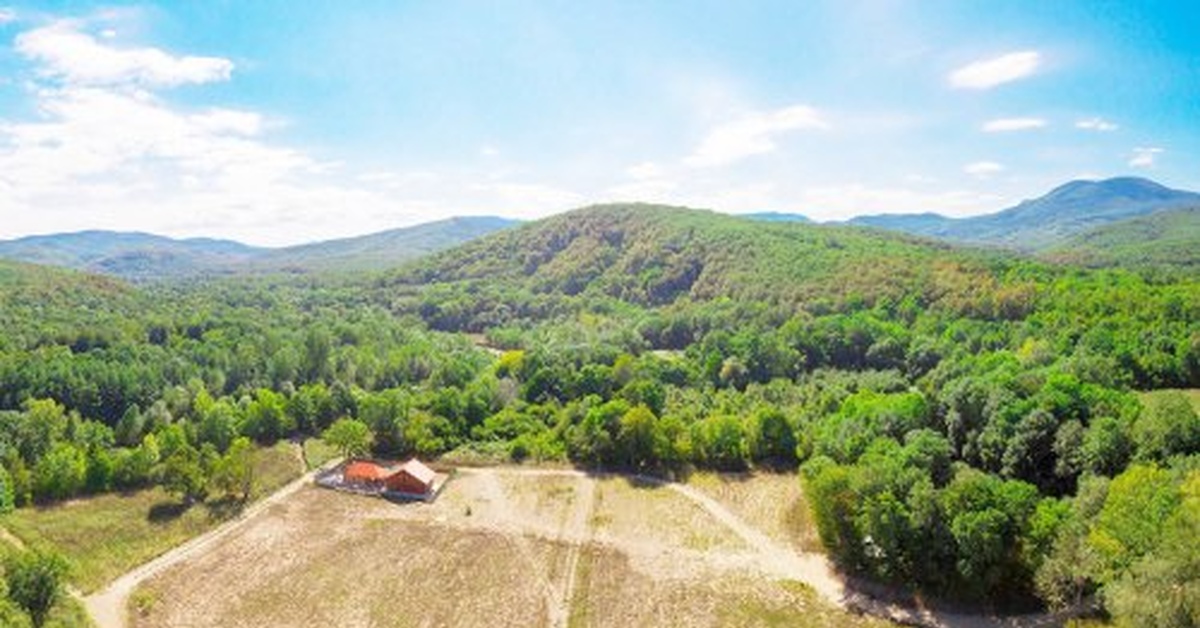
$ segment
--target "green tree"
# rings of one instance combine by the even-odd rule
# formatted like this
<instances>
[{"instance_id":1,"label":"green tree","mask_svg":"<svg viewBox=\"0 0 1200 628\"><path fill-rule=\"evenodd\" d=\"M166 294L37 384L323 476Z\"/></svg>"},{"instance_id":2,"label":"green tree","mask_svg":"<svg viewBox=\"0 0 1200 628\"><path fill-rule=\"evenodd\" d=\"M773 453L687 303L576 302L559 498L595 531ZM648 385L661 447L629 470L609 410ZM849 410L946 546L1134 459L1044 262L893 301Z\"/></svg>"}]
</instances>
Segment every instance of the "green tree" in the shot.
<instances>
[{"instance_id":1,"label":"green tree","mask_svg":"<svg viewBox=\"0 0 1200 628\"><path fill-rule=\"evenodd\" d=\"M252 441L245 437L239 437L234 439L226 453L217 464L213 479L217 487L228 495L237 495L243 502L253 493L255 479L254 450Z\"/></svg>"},{"instance_id":2,"label":"green tree","mask_svg":"<svg viewBox=\"0 0 1200 628\"><path fill-rule=\"evenodd\" d=\"M69 443L61 442L55 444L34 468L34 494L41 499L62 499L78 494L85 485L87 466L85 454Z\"/></svg>"},{"instance_id":3,"label":"green tree","mask_svg":"<svg viewBox=\"0 0 1200 628\"><path fill-rule=\"evenodd\" d=\"M1200 451L1200 420L1187 397L1179 391L1163 391L1153 395L1133 425L1132 436L1138 458L1147 461L1155 460L1164 461L1176 454L1188 454Z\"/></svg>"},{"instance_id":4,"label":"green tree","mask_svg":"<svg viewBox=\"0 0 1200 628\"><path fill-rule=\"evenodd\" d=\"M658 421L652 410L644 405L637 405L620 417L616 441L616 451L620 463L634 469L642 469L658 461L658 455L666 446L663 435L658 428Z\"/></svg>"},{"instance_id":5,"label":"green tree","mask_svg":"<svg viewBox=\"0 0 1200 628\"><path fill-rule=\"evenodd\" d=\"M163 462L162 477L162 482L165 489L169 492L178 495L187 505L202 500L207 494L208 480L198 452L193 448L187 447L178 450Z\"/></svg>"},{"instance_id":6,"label":"green tree","mask_svg":"<svg viewBox=\"0 0 1200 628\"><path fill-rule=\"evenodd\" d=\"M34 550L10 555L5 561L5 577L10 598L29 613L34 625L38 627L44 625L47 615L61 596L63 588L63 582L70 568L66 560L56 554Z\"/></svg>"},{"instance_id":7,"label":"green tree","mask_svg":"<svg viewBox=\"0 0 1200 628\"><path fill-rule=\"evenodd\" d=\"M346 458L363 455L370 451L374 441L374 436L368 426L363 422L349 418L340 418L322 433L323 440L330 445L338 449L342 456Z\"/></svg>"},{"instance_id":8,"label":"green tree","mask_svg":"<svg viewBox=\"0 0 1200 628\"><path fill-rule=\"evenodd\" d=\"M12 476L4 466L0 465L0 514L4 514L10 512L14 509L16 502Z\"/></svg>"},{"instance_id":9,"label":"green tree","mask_svg":"<svg viewBox=\"0 0 1200 628\"><path fill-rule=\"evenodd\" d=\"M1200 542L1200 471L1192 471L1182 486L1183 499L1177 512L1166 522L1156 548L1136 562L1128 573L1106 587L1105 595L1107 604L1118 625L1154 628L1167 628L1179 626L1200 626Z\"/></svg>"},{"instance_id":10,"label":"green tree","mask_svg":"<svg viewBox=\"0 0 1200 628\"><path fill-rule=\"evenodd\" d=\"M1165 522L1174 513L1180 502L1180 493L1169 472L1152 465L1134 464L1110 483L1106 499L1088 537L1089 546L1102 558L1102 572L1098 578L1103 582L1112 582L1125 573L1137 560L1153 549L1160 537Z\"/></svg>"}]
</instances>

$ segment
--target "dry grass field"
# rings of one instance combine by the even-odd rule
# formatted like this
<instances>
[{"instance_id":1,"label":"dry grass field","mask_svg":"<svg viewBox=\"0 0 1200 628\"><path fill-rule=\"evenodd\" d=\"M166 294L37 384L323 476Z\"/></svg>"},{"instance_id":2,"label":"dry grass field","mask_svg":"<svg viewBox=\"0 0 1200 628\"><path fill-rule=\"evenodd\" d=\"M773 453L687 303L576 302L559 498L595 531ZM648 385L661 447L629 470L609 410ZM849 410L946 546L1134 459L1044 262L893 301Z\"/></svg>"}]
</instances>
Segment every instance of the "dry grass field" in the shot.
<instances>
[{"instance_id":1,"label":"dry grass field","mask_svg":"<svg viewBox=\"0 0 1200 628\"><path fill-rule=\"evenodd\" d=\"M804 586L758 567L762 555L703 508L671 488L641 486L623 478L498 470L463 470L451 481L433 504L400 504L309 487L268 509L199 556L170 568L144 584L131 599L131 625L139 628L225 626L684 626L882 626L887 624L841 612ZM778 491L773 480L746 484L751 490Z\"/></svg>"},{"instance_id":2,"label":"dry grass field","mask_svg":"<svg viewBox=\"0 0 1200 628\"><path fill-rule=\"evenodd\" d=\"M714 499L777 542L787 545L798 551L817 552L823 551L798 478L795 474L777 473L719 473L703 472L691 475L687 480L688 484Z\"/></svg>"},{"instance_id":3,"label":"dry grass field","mask_svg":"<svg viewBox=\"0 0 1200 628\"><path fill-rule=\"evenodd\" d=\"M85 593L93 592L128 570L216 526L236 514L236 506L219 501L183 508L178 499L156 487L124 494L112 493L74 500L46 507L18 509L0 519L0 523L27 545L54 549L73 562L72 582ZM267 495L301 474L302 468L295 451L287 442L274 447L259 449L255 453L256 484L252 500Z\"/></svg>"}]
</instances>

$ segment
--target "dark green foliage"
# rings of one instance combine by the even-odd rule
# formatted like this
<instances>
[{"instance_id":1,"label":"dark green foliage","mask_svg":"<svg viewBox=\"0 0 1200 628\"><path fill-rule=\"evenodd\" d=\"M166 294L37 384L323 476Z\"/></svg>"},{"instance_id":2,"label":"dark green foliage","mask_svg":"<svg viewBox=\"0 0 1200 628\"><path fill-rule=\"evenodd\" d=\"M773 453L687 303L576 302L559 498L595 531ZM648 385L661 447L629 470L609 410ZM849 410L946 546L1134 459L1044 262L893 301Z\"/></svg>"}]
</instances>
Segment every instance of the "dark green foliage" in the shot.
<instances>
[{"instance_id":1,"label":"dark green foliage","mask_svg":"<svg viewBox=\"0 0 1200 628\"><path fill-rule=\"evenodd\" d=\"M49 612L61 595L64 581L69 569L67 562L60 556L35 550L11 554L4 562L4 573L10 599L25 610L31 616L34 626L42 626Z\"/></svg>"}]
</instances>

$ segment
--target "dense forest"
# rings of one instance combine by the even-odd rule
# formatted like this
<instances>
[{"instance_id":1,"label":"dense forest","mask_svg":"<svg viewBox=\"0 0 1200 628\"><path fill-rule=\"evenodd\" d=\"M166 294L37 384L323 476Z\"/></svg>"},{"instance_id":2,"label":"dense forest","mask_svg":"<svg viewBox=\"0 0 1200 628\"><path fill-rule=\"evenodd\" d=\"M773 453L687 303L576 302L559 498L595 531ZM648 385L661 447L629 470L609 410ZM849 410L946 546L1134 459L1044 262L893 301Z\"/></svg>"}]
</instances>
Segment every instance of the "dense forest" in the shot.
<instances>
[{"instance_id":1,"label":"dense forest","mask_svg":"<svg viewBox=\"0 0 1200 628\"><path fill-rule=\"evenodd\" d=\"M459 460L540 460L671 475L692 469L799 468L823 544L844 570L987 606L1069 605L1094 594L1120 622L1170 626L1199 618L1200 426L1193 389L1200 388L1200 281L1186 273L1124 268L1085 269L859 228L757 222L693 210L634 205L588 208L496 233L390 271L337 277L239 277L139 287L76 272L0 262L0 509L161 483L188 500L239 490L238 463L251 443L324 432L341 417L366 425L378 456L449 456Z\"/></svg>"}]
</instances>

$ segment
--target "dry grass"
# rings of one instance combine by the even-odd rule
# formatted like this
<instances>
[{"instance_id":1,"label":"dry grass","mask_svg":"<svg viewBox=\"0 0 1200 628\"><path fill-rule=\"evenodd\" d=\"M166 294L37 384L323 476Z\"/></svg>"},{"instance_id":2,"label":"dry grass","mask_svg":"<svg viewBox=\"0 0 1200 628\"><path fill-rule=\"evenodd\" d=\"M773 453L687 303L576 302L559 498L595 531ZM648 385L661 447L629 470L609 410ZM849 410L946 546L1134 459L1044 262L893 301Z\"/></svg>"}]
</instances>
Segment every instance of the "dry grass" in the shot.
<instances>
[{"instance_id":1,"label":"dry grass","mask_svg":"<svg viewBox=\"0 0 1200 628\"><path fill-rule=\"evenodd\" d=\"M689 476L688 484L716 500L749 524L766 534L775 541L805 552L824 552L822 547L797 475L788 473L719 473L703 472Z\"/></svg>"},{"instance_id":2,"label":"dry grass","mask_svg":"<svg viewBox=\"0 0 1200 628\"><path fill-rule=\"evenodd\" d=\"M181 563L145 583L130 601L134 628L230 626L540 626L565 624L573 626L844 626L862 628L886 625L842 612L819 600L807 587L775 578L757 562L762 559L702 508L670 488L642 488L620 478L515 475L486 471L459 472L435 503L394 504L387 501L314 488L302 490L239 528L204 554Z\"/></svg>"},{"instance_id":3,"label":"dry grass","mask_svg":"<svg viewBox=\"0 0 1200 628\"><path fill-rule=\"evenodd\" d=\"M147 611L135 617L135 626L268 626L291 625L366 626L450 625L456 626L545 625L547 615L539 580L530 574L548 570L563 548L547 542L524 538L521 546L505 535L485 530L467 530L420 521L372 516L390 509L407 508L383 501L308 488L234 535L201 558L171 570L142 589L139 595L154 600Z\"/></svg>"},{"instance_id":4,"label":"dry grass","mask_svg":"<svg viewBox=\"0 0 1200 628\"><path fill-rule=\"evenodd\" d=\"M719 626L747 626L881 628L892 624L842 612L820 601L810 589L796 582L771 580L748 574L707 572L698 567L690 578L671 578L655 577L642 572L626 556L609 548L591 547L586 550L581 558L579 582L572 603L571 626L581 628L644 626L698 627Z\"/></svg>"},{"instance_id":5,"label":"dry grass","mask_svg":"<svg viewBox=\"0 0 1200 628\"><path fill-rule=\"evenodd\" d=\"M306 466L308 470L316 469L339 455L337 449L319 438L309 438L303 441L303 453Z\"/></svg>"},{"instance_id":6,"label":"dry grass","mask_svg":"<svg viewBox=\"0 0 1200 628\"><path fill-rule=\"evenodd\" d=\"M595 509L591 521L598 538L619 542L626 541L702 551L746 549L741 540L691 500L666 487L639 483L628 478L612 477L598 481Z\"/></svg>"},{"instance_id":7,"label":"dry grass","mask_svg":"<svg viewBox=\"0 0 1200 628\"><path fill-rule=\"evenodd\" d=\"M94 592L121 574L210 529L238 512L238 504L218 500L185 509L175 497L157 487L125 494L106 494L41 508L23 508L5 516L0 522L29 546L50 548L66 556L73 564L73 582L86 593ZM255 455L256 485L251 498L256 499L274 491L301 474L300 463L293 449L286 442L274 447L257 450Z\"/></svg>"}]
</instances>

